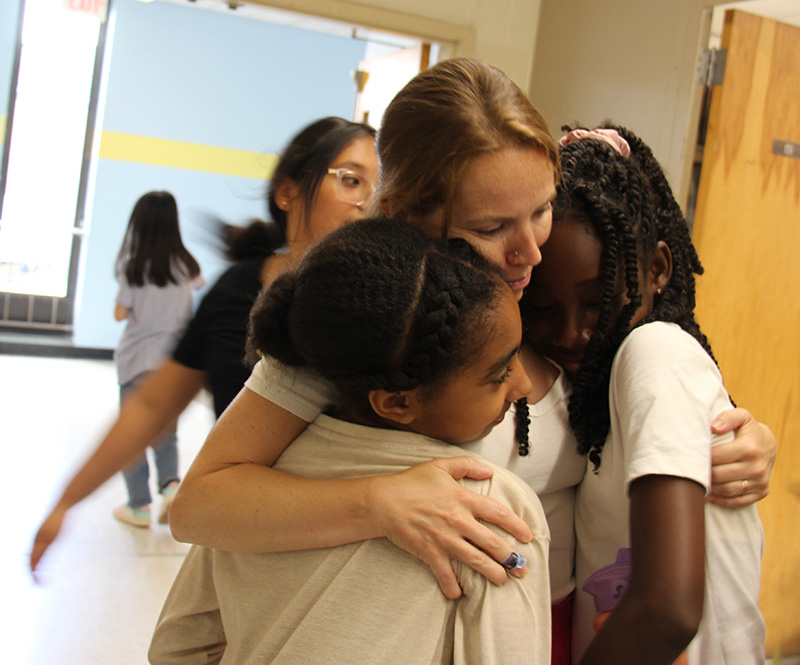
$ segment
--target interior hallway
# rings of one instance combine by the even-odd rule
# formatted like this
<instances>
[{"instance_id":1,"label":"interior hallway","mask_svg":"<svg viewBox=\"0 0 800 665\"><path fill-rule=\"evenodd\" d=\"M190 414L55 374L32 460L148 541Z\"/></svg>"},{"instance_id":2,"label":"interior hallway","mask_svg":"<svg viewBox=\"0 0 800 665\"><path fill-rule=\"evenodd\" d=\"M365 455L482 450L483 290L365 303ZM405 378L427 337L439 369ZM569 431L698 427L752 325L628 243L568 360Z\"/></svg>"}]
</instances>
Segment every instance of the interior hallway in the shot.
<instances>
[{"instance_id":1,"label":"interior hallway","mask_svg":"<svg viewBox=\"0 0 800 665\"><path fill-rule=\"evenodd\" d=\"M37 526L62 489L65 480L95 446L118 412L118 389L113 362L0 355L0 418L3 447L4 475L2 504L10 533L0 555L7 618L3 622L4 662L28 665L145 665L149 640L163 601L188 547L172 540L168 527L155 523L148 529L139 529L119 522L110 515L113 508L127 499L123 478L118 475L71 512L59 538L43 560L38 586L28 572L28 554ZM187 468L213 422L213 413L208 405L195 400L179 420L179 452L182 473ZM152 508L156 516L159 504L156 498Z\"/></svg>"}]
</instances>

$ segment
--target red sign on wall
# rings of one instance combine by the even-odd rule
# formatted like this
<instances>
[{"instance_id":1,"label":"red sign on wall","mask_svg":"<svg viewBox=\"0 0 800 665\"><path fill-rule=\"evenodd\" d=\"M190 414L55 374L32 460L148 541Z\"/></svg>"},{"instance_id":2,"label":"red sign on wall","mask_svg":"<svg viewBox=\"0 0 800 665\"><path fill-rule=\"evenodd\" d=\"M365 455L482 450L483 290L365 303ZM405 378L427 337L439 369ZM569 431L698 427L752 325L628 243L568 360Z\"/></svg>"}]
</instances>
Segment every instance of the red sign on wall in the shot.
<instances>
[{"instance_id":1,"label":"red sign on wall","mask_svg":"<svg viewBox=\"0 0 800 665\"><path fill-rule=\"evenodd\" d=\"M89 14L95 16L101 21L105 21L108 7L107 0L63 0L63 6L66 11L74 11Z\"/></svg>"}]
</instances>

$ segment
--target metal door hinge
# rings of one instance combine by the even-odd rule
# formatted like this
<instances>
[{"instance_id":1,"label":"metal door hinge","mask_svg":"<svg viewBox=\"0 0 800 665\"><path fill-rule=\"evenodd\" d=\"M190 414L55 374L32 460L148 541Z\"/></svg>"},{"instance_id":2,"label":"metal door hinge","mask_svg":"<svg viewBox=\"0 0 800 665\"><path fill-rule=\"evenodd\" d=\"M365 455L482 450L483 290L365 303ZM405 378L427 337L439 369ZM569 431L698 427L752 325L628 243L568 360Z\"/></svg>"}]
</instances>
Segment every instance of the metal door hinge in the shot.
<instances>
[{"instance_id":1,"label":"metal door hinge","mask_svg":"<svg viewBox=\"0 0 800 665\"><path fill-rule=\"evenodd\" d=\"M723 82L727 53L727 49L717 49L703 48L698 59L697 78L699 82L708 87L719 85Z\"/></svg>"}]
</instances>

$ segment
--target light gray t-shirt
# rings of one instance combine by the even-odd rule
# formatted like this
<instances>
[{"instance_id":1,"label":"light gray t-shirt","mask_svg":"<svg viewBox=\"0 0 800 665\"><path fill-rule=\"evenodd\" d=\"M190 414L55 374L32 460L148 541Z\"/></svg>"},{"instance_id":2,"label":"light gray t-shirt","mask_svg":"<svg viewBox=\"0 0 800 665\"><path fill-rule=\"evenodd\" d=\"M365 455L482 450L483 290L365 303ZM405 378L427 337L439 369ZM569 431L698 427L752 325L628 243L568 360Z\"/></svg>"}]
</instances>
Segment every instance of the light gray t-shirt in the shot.
<instances>
[{"instance_id":1,"label":"light gray t-shirt","mask_svg":"<svg viewBox=\"0 0 800 665\"><path fill-rule=\"evenodd\" d=\"M130 309L125 329L114 354L120 386L124 385L143 373L154 369L172 350L191 315L192 307L192 291L204 283L200 275L194 278L184 277L180 284L170 283L163 287L148 283L143 286L131 286L123 275L119 275L119 289L115 303Z\"/></svg>"}]
</instances>

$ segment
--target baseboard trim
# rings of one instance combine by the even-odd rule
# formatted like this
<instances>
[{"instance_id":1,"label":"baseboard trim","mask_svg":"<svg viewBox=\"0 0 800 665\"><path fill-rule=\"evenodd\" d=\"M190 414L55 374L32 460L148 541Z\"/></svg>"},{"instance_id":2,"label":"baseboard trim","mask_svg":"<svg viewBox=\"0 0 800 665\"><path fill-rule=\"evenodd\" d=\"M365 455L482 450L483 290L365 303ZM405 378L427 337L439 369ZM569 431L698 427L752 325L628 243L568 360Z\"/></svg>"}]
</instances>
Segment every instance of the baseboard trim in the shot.
<instances>
[{"instance_id":1,"label":"baseboard trim","mask_svg":"<svg viewBox=\"0 0 800 665\"><path fill-rule=\"evenodd\" d=\"M0 339L0 354L9 355L20 355L46 357L55 357L112 360L114 351L110 349L104 349L74 346L66 344L38 342L5 341Z\"/></svg>"}]
</instances>

